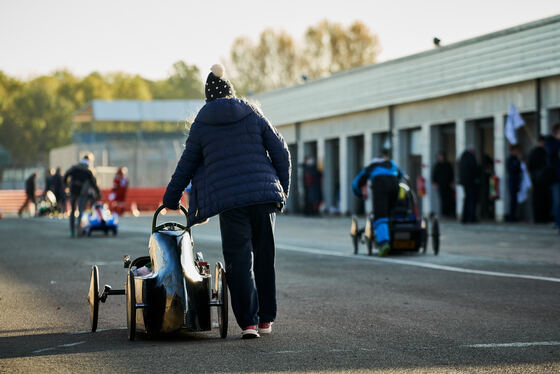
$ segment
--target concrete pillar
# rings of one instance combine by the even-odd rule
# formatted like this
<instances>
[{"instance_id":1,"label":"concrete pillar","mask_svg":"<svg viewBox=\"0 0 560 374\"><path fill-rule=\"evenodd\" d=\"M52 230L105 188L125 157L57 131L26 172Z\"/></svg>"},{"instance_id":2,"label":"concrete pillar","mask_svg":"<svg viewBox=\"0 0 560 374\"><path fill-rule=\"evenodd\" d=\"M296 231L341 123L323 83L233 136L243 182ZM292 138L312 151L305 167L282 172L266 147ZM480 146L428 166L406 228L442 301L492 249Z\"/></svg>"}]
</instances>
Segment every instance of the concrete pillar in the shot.
<instances>
[{"instance_id":1,"label":"concrete pillar","mask_svg":"<svg viewBox=\"0 0 560 374\"><path fill-rule=\"evenodd\" d=\"M506 143L504 128L504 113L496 113L494 116L494 162L495 173L500 179L500 199L495 202L495 211L496 221L504 221L506 201L506 174L505 170L506 152Z\"/></svg>"},{"instance_id":2,"label":"concrete pillar","mask_svg":"<svg viewBox=\"0 0 560 374\"><path fill-rule=\"evenodd\" d=\"M374 136L372 132L368 131L364 133L364 145L363 161L362 163L365 168L370 162L373 157L373 138ZM365 210L366 216L372 205L372 195L373 194L369 193L367 198L364 203Z\"/></svg>"},{"instance_id":3,"label":"concrete pillar","mask_svg":"<svg viewBox=\"0 0 560 374\"><path fill-rule=\"evenodd\" d=\"M339 137L339 163L340 197L340 209L342 214L345 214L349 212L349 201L350 183L348 173L349 168L348 159L348 137L344 135Z\"/></svg>"},{"instance_id":4,"label":"concrete pillar","mask_svg":"<svg viewBox=\"0 0 560 374\"><path fill-rule=\"evenodd\" d=\"M321 180L321 189L323 193L323 206L319 208L323 211L329 206L325 200L326 184L327 182L325 176L325 146L326 140L323 138L318 138L317 141L317 161L316 159L318 169L321 171L323 176Z\"/></svg>"},{"instance_id":5,"label":"concrete pillar","mask_svg":"<svg viewBox=\"0 0 560 374\"><path fill-rule=\"evenodd\" d=\"M364 166L369 164L369 163L373 157L373 146L372 142L373 140L373 136L372 132L368 131L364 133L364 146L363 161L362 163Z\"/></svg>"},{"instance_id":6,"label":"concrete pillar","mask_svg":"<svg viewBox=\"0 0 560 374\"><path fill-rule=\"evenodd\" d=\"M397 164L404 172L410 176L411 174L409 166L410 146L410 130L398 130L396 140L396 147L397 153L395 154L393 159Z\"/></svg>"},{"instance_id":7,"label":"concrete pillar","mask_svg":"<svg viewBox=\"0 0 560 374\"><path fill-rule=\"evenodd\" d=\"M549 112L546 108L542 108L540 112L540 134L543 135L549 135L550 131L549 120Z\"/></svg>"},{"instance_id":8,"label":"concrete pillar","mask_svg":"<svg viewBox=\"0 0 560 374\"><path fill-rule=\"evenodd\" d=\"M323 147L324 152L323 175L323 192L325 208L328 209L335 205L334 197L335 191L336 177L334 174L334 169L335 159L334 161L335 146L332 141L328 141L324 140Z\"/></svg>"},{"instance_id":9,"label":"concrete pillar","mask_svg":"<svg viewBox=\"0 0 560 374\"><path fill-rule=\"evenodd\" d=\"M466 125L464 119L457 119L455 123L456 154L457 166L459 163L461 155L467 147L466 130ZM464 191L461 185L458 183L456 183L456 214L459 220L460 219L462 211L464 196ZM458 182L458 174L456 180Z\"/></svg>"},{"instance_id":10,"label":"concrete pillar","mask_svg":"<svg viewBox=\"0 0 560 374\"><path fill-rule=\"evenodd\" d=\"M316 142L317 142L317 161L316 159L318 169L323 172L324 170L325 149L325 144L326 140L323 138L318 138Z\"/></svg>"},{"instance_id":11,"label":"concrete pillar","mask_svg":"<svg viewBox=\"0 0 560 374\"><path fill-rule=\"evenodd\" d=\"M391 136L392 148L391 153L392 151L392 160L394 160L401 168L404 166L399 163L401 162L399 148L400 147L399 140L399 135L400 131L397 129L393 129L391 134L389 135Z\"/></svg>"},{"instance_id":12,"label":"concrete pillar","mask_svg":"<svg viewBox=\"0 0 560 374\"><path fill-rule=\"evenodd\" d=\"M432 201L432 187L430 181L430 172L432 163L432 159L431 134L430 130L431 128L430 123L423 123L421 126L421 159L422 157L421 166L421 170L422 176L425 180L426 192L425 196L423 196L422 201L423 215L428 215L431 211Z\"/></svg>"}]
</instances>

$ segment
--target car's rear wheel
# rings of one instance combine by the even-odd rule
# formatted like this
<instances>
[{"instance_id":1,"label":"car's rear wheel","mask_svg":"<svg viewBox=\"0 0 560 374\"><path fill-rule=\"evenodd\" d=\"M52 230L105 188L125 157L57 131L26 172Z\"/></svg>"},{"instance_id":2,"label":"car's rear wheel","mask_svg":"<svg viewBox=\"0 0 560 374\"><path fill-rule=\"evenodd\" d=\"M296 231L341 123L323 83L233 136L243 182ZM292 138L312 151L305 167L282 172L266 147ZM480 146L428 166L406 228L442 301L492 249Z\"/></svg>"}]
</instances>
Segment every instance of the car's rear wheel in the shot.
<instances>
[{"instance_id":1,"label":"car's rear wheel","mask_svg":"<svg viewBox=\"0 0 560 374\"><path fill-rule=\"evenodd\" d=\"M97 328L98 319L99 303L99 282L98 269L96 265L93 265L91 269L90 284L88 296L89 307L90 311L90 321L91 331L95 332Z\"/></svg>"},{"instance_id":2,"label":"car's rear wheel","mask_svg":"<svg viewBox=\"0 0 560 374\"><path fill-rule=\"evenodd\" d=\"M227 286L226 273L221 262L217 262L216 267L216 291L217 300L219 303L217 310L218 324L219 328L220 336L223 340L227 337L228 327L228 290Z\"/></svg>"},{"instance_id":3,"label":"car's rear wheel","mask_svg":"<svg viewBox=\"0 0 560 374\"><path fill-rule=\"evenodd\" d=\"M127 325L128 337L131 342L135 339L136 331L136 305L135 292L134 275L131 269L129 272L125 290L126 298Z\"/></svg>"}]
</instances>

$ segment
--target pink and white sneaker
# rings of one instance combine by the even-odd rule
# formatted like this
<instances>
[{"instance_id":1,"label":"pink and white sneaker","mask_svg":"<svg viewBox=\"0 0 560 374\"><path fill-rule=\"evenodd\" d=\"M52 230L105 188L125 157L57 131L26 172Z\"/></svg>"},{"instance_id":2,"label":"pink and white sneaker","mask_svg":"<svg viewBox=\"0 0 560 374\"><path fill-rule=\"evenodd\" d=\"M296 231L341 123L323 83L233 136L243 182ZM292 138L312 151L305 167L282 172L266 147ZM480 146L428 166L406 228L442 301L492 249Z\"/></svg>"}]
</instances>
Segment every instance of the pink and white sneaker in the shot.
<instances>
[{"instance_id":1,"label":"pink and white sneaker","mask_svg":"<svg viewBox=\"0 0 560 374\"><path fill-rule=\"evenodd\" d=\"M259 333L264 334L270 334L271 332L271 330L272 322L262 322L264 323L259 323L258 326Z\"/></svg>"},{"instance_id":2,"label":"pink and white sneaker","mask_svg":"<svg viewBox=\"0 0 560 374\"><path fill-rule=\"evenodd\" d=\"M255 325L251 325L242 329L242 339L250 339L259 338L260 336L257 330L257 326Z\"/></svg>"}]
</instances>

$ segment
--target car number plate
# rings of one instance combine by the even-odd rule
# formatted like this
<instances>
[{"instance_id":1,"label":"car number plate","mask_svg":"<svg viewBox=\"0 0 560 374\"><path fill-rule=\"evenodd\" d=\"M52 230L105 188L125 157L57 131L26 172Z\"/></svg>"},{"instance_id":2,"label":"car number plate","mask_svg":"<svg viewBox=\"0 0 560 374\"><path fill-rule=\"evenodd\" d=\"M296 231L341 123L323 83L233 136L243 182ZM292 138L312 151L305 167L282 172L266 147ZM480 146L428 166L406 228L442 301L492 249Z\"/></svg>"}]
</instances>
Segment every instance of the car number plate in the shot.
<instances>
[{"instance_id":1,"label":"car number plate","mask_svg":"<svg viewBox=\"0 0 560 374\"><path fill-rule=\"evenodd\" d=\"M394 236L395 240L410 240L411 235L410 232L395 232Z\"/></svg>"},{"instance_id":2,"label":"car number plate","mask_svg":"<svg viewBox=\"0 0 560 374\"><path fill-rule=\"evenodd\" d=\"M397 249L413 249L415 246L415 242L412 240L394 240L392 246Z\"/></svg>"}]
</instances>

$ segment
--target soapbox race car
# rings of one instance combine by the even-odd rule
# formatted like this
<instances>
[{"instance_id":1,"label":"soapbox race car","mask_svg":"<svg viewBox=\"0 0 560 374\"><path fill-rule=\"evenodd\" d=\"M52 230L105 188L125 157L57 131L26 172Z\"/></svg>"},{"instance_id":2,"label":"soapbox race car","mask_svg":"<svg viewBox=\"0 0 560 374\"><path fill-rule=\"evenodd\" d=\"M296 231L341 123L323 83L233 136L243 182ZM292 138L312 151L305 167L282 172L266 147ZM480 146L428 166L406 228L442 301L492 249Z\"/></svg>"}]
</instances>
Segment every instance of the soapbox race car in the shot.
<instances>
[{"instance_id":1,"label":"soapbox race car","mask_svg":"<svg viewBox=\"0 0 560 374\"><path fill-rule=\"evenodd\" d=\"M111 212L106 205L97 202L92 205L92 210L89 214L82 216L82 220L80 229L83 236L91 236L93 231L102 231L106 235L110 232L116 236L118 232L118 227L119 223L118 216L115 212Z\"/></svg>"},{"instance_id":2,"label":"soapbox race car","mask_svg":"<svg viewBox=\"0 0 560 374\"><path fill-rule=\"evenodd\" d=\"M124 257L124 267L128 269L123 290L114 290L106 284L101 294L99 290L99 277L97 265L92 266L88 298L89 304L91 331L95 332L97 328L99 303L104 303L109 295L126 295L126 307L128 338L134 340L137 332L144 332L149 337L180 330L199 332L212 330L211 308L217 308L217 322L221 338L226 338L228 325L228 294L225 270L221 262L216 262L213 283L209 265L198 251L193 258L193 242L190 228L175 222L166 222L156 227L157 216L165 208L161 205L154 214L152 224L152 233L149 240L149 256L139 257L131 261L129 256ZM180 210L187 216L187 210L181 205Z\"/></svg>"},{"instance_id":3,"label":"soapbox race car","mask_svg":"<svg viewBox=\"0 0 560 374\"><path fill-rule=\"evenodd\" d=\"M402 251L419 251L426 253L428 245L428 237L432 236L432 248L435 255L439 254L440 236L439 221L435 215L431 214L430 221L430 225L427 218L419 216L416 198L414 193L405 180L399 182L399 192L396 205L389 215L389 232L391 252ZM372 213L367 219L364 227L360 229L357 217L353 216L352 219L350 233L354 250L354 254L358 254L359 244L365 242L369 256L373 255L373 248L376 243L375 234L373 223L375 219Z\"/></svg>"}]
</instances>

